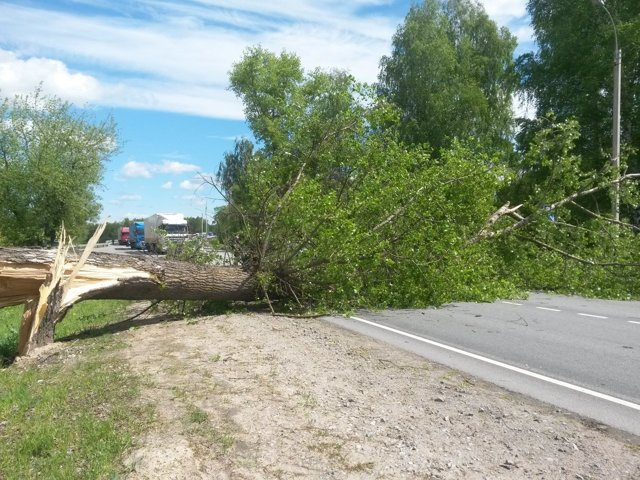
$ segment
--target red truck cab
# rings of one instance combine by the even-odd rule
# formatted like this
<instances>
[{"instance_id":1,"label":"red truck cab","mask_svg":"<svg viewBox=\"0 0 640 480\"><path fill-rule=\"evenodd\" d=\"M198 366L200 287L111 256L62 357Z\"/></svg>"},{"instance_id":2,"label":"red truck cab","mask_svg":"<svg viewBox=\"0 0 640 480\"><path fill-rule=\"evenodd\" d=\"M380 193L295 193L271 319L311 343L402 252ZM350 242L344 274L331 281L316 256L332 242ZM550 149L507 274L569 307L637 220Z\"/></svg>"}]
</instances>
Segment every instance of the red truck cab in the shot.
<instances>
[{"instance_id":1,"label":"red truck cab","mask_svg":"<svg viewBox=\"0 0 640 480\"><path fill-rule=\"evenodd\" d=\"M119 229L119 236L118 241L119 245L128 245L129 243L129 231L130 233L129 227L124 227L124 226Z\"/></svg>"}]
</instances>

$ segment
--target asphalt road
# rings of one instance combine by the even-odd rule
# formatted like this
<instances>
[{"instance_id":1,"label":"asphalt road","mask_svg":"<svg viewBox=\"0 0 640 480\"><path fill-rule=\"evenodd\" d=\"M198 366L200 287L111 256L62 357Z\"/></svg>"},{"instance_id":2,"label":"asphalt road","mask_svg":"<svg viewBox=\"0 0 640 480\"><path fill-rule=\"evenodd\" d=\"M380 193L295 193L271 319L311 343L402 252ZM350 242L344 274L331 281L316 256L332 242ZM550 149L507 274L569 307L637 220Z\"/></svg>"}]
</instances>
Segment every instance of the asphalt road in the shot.
<instances>
[{"instance_id":1,"label":"asphalt road","mask_svg":"<svg viewBox=\"0 0 640 480\"><path fill-rule=\"evenodd\" d=\"M332 322L388 342L483 379L593 419L597 422L640 436L640 302L607 301L540 294L532 294L527 301L505 301L488 304L454 303L438 309L416 310L391 310L380 312L360 312L350 318L331 318Z\"/></svg>"},{"instance_id":2,"label":"asphalt road","mask_svg":"<svg viewBox=\"0 0 640 480\"><path fill-rule=\"evenodd\" d=\"M146 252L139 250L133 249L128 246L123 246L116 244L114 245L109 245L95 249L95 251L100 253L121 254L129 255L133 254L136 255L145 254Z\"/></svg>"}]
</instances>

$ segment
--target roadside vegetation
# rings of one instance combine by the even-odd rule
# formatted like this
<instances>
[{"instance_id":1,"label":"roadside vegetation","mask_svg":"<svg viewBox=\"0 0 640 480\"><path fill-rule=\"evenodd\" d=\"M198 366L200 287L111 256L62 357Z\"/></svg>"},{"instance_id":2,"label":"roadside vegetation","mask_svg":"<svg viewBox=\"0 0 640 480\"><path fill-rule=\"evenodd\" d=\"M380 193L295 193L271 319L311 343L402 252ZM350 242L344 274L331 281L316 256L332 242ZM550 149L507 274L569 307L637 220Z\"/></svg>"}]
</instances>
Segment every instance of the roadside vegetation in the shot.
<instances>
[{"instance_id":1,"label":"roadside vegetation","mask_svg":"<svg viewBox=\"0 0 640 480\"><path fill-rule=\"evenodd\" d=\"M516 37L490 20L479 3L469 0L424 0L413 5L392 39L391 53L380 60L380 77L375 85L362 84L346 71L303 70L301 60L294 52L273 53L259 46L249 47L230 71L230 88L241 100L254 140L240 139L222 161L217 175L201 179L218 189L228 203L217 211L215 230L223 245L260 284L260 295L274 311L295 312L343 311L365 307L419 307L453 301L485 301L524 294L532 289L623 299L640 298L640 189L640 108L640 1L620 0L611 6L625 54L622 94L622 157L619 171L610 166L611 28L598 5L570 0L527 2L540 51L515 58ZM122 453L149 423L152 411L136 403L140 382L116 357L122 344L102 327L123 318L127 302L92 301L78 304L54 330L66 347L28 362L14 363L22 306L0 309L0 436L0 479L117 478ZM100 207L96 193L108 161L118 150L117 130L111 117L100 123L61 99L47 97L40 92L0 100L0 246L32 246L52 243L61 224L78 240L94 230ZM184 420L200 436L214 440L225 450L233 444L233 437L206 430L208 413L193 405ZM205 265L214 262L215 253L194 241L169 256ZM225 302L179 302L169 304L176 313L223 312L232 307ZM534 119L515 119L510 101L517 93L533 100L536 110ZM613 186L620 185L621 222L611 218ZM340 458L340 448L318 444L327 455ZM111 223L104 238L113 238L119 224ZM203 218L189 220L202 229Z\"/></svg>"},{"instance_id":2,"label":"roadside vegetation","mask_svg":"<svg viewBox=\"0 0 640 480\"><path fill-rule=\"evenodd\" d=\"M138 403L140 381L118 357L118 351L125 346L113 335L92 335L93 331L113 322L121 321L125 313L126 302L101 301L89 301L78 304L56 330L56 338L66 342L64 349L56 349L39 357L0 368L0 442L6 447L0 450L0 477L6 480L32 478L62 479L117 478L122 471L121 455L131 445L133 438L151 422L152 410ZM0 309L0 324L3 330L0 336L0 346L5 361L15 352L17 335L13 326L17 327L21 308Z\"/></svg>"},{"instance_id":3,"label":"roadside vegetation","mask_svg":"<svg viewBox=\"0 0 640 480\"><path fill-rule=\"evenodd\" d=\"M638 1L624 0L608 6L619 29L625 64L622 81L622 153L620 169L611 166L611 51L611 26L602 5L559 0L551 10L546 2L533 0L528 3L539 51L516 56L516 36L490 19L481 5L470 0L427 0L414 4L392 38L390 54L381 58L378 82L364 85L344 70L304 70L296 52L273 53L260 46L249 47L230 70L230 88L242 102L253 139L241 138L223 158L217 175L201 178L218 189L228 203L215 213L215 232L226 248L260 286L259 294L275 311L338 311L364 307L421 307L456 300L487 301L536 289L625 299L640 297L640 263L637 259L640 223L638 108L639 60ZM95 194L107 161L117 150L116 130L111 119L99 124L59 100L36 93L5 100L1 105L0 245L33 245L52 240L61 222L78 239L91 230L99 209ZM532 101L536 118L516 118L511 100L518 95ZM613 219L611 203L619 186L621 221ZM191 218L191 228L202 229L206 219ZM201 254L189 260L203 262Z\"/></svg>"},{"instance_id":4,"label":"roadside vegetation","mask_svg":"<svg viewBox=\"0 0 640 480\"><path fill-rule=\"evenodd\" d=\"M630 127L622 135L625 146L620 170L610 164L610 84L610 54L601 47L609 41L609 26L600 5L580 4L580 22L563 23L574 2L558 1L561 8L550 10L545 2L528 2L541 52L513 59L516 43L513 35L490 20L480 5L466 0L427 0L412 7L393 38L391 54L382 58L378 85L362 85L345 71L302 70L300 59L292 52L273 53L259 46L247 49L230 73L231 88L242 101L255 141L238 140L234 150L226 154L217 176L203 179L223 193L229 204L217 212L218 235L248 270L256 272L265 299L278 299L273 308L332 310L367 307L418 307L458 300L483 301L520 294L533 289L624 299L640 297L638 154L639 144ZM629 46L640 39L637 2L623 1L615 8ZM622 92L629 127L640 118L632 108L639 77L628 67ZM513 118L511 99L516 93L529 98L537 108L535 119ZM620 188L621 222L612 219L612 197L617 184ZM594 57L599 68L583 76L578 65L590 65ZM580 51L569 47L563 42L584 46ZM637 50L628 56L631 63L637 61ZM562 94L547 85L561 85Z\"/></svg>"}]
</instances>

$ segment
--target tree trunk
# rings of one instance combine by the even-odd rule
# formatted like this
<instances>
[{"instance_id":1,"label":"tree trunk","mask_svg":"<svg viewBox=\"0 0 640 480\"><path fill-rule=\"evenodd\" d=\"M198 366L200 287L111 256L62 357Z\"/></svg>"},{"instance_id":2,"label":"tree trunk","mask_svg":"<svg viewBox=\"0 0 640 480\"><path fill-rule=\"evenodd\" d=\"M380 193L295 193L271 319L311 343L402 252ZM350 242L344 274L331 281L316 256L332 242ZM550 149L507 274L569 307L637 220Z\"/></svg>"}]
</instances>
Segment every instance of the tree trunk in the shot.
<instances>
[{"instance_id":1,"label":"tree trunk","mask_svg":"<svg viewBox=\"0 0 640 480\"><path fill-rule=\"evenodd\" d=\"M78 271L73 272L80 257L74 254L64 256L58 273L53 272L57 252L46 250L7 248L0 248L0 307L27 303L20 336L20 354L26 353L32 348L49 343L53 340L53 329L72 305L79 301L89 299L172 300L254 300L257 296L257 284L253 275L237 267L199 265L167 260L160 257L92 253L84 263L80 262ZM34 315L39 310L41 315L40 320L34 321Z\"/></svg>"}]
</instances>

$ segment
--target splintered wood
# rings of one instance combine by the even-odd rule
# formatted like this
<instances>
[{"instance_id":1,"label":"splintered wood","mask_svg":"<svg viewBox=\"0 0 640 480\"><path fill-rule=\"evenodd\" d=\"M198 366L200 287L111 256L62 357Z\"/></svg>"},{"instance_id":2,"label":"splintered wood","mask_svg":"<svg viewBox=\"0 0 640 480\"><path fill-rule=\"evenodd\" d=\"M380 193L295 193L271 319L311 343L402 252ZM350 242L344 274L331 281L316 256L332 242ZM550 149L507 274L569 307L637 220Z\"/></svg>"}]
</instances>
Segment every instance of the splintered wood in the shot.
<instances>
[{"instance_id":1,"label":"splintered wood","mask_svg":"<svg viewBox=\"0 0 640 480\"><path fill-rule=\"evenodd\" d=\"M100 228L79 257L72 251L70 239L62 232L57 251L0 247L0 307L23 304L25 308L19 339L20 355L26 354L34 348L52 342L55 324L61 321L68 310L77 302L88 299L175 300L254 300L257 296L257 283L253 274L241 268L215 265L203 265L167 260L162 257L147 255L122 255L91 252L101 233Z\"/></svg>"}]
</instances>

